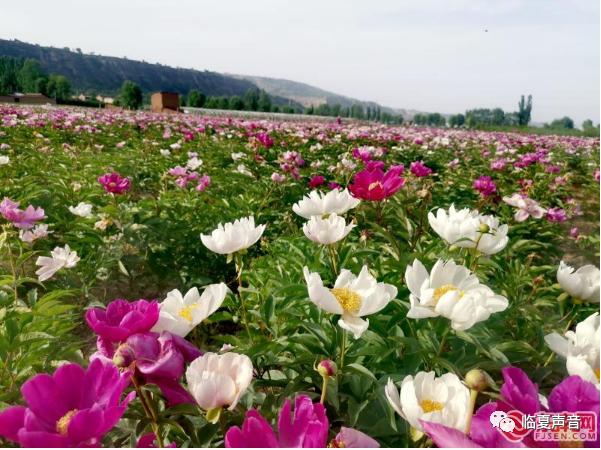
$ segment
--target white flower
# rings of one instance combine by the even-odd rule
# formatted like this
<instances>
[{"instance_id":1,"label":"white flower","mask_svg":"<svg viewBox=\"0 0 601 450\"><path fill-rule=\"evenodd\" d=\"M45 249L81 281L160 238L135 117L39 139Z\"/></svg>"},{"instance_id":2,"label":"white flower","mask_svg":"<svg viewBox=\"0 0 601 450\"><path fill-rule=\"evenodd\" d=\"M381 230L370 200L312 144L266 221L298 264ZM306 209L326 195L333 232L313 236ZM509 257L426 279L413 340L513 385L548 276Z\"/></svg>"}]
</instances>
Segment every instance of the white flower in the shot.
<instances>
[{"instance_id":1,"label":"white flower","mask_svg":"<svg viewBox=\"0 0 601 450\"><path fill-rule=\"evenodd\" d=\"M503 201L509 205L518 208L514 216L514 219L519 222L525 221L530 216L536 219L542 218L546 210L539 205L536 201L526 196L524 196L518 193L514 193L511 197L505 196L503 197Z\"/></svg>"},{"instance_id":2,"label":"white flower","mask_svg":"<svg viewBox=\"0 0 601 450\"><path fill-rule=\"evenodd\" d=\"M360 203L360 200L352 197L347 189L342 190L334 189L324 195L322 192L315 190L311 191L308 196L304 196L303 199L293 205L292 209L298 215L308 220L313 216L321 216L328 215L333 213L341 215L354 208Z\"/></svg>"},{"instance_id":3,"label":"white flower","mask_svg":"<svg viewBox=\"0 0 601 450\"><path fill-rule=\"evenodd\" d=\"M445 262L441 260L437 261L429 274L421 262L416 259L413 264L407 266L405 276L406 283L410 291L410 309L406 317L415 319L442 316L451 320L452 328L456 330L467 330L476 323L487 320L492 313L503 311L508 307L508 300L504 297L496 294L488 287L480 283L477 277L465 267L458 265L452 261Z\"/></svg>"},{"instance_id":4,"label":"white flower","mask_svg":"<svg viewBox=\"0 0 601 450\"><path fill-rule=\"evenodd\" d=\"M571 375L577 375L585 380L599 385L600 361L600 349L599 312L596 312L583 321L576 325L575 331L566 331L565 338L557 333L552 333L545 336L545 342L553 351L566 359L566 364L567 372Z\"/></svg>"},{"instance_id":5,"label":"white flower","mask_svg":"<svg viewBox=\"0 0 601 450\"><path fill-rule=\"evenodd\" d=\"M229 410L234 410L241 396L246 390L252 380L253 372L252 362L248 356L231 352L219 354L209 352L194 360L189 366L186 372L186 378L189 391L202 409L207 410L229 406Z\"/></svg>"},{"instance_id":6,"label":"white flower","mask_svg":"<svg viewBox=\"0 0 601 450\"><path fill-rule=\"evenodd\" d=\"M240 164L239 166L238 164L236 171L244 175L253 177L253 175L246 167L244 164Z\"/></svg>"},{"instance_id":7,"label":"white flower","mask_svg":"<svg viewBox=\"0 0 601 450\"><path fill-rule=\"evenodd\" d=\"M367 266L364 266L357 277L348 270L343 269L337 279L333 289L329 289L324 286L319 273L311 272L304 266L304 275L308 288L309 299L316 305L329 313L342 315L338 322L340 327L353 333L355 338L359 338L368 327L369 321L361 319L361 317L379 312L397 295L397 288L392 285L379 282L369 273Z\"/></svg>"},{"instance_id":8,"label":"white flower","mask_svg":"<svg viewBox=\"0 0 601 450\"><path fill-rule=\"evenodd\" d=\"M192 171L196 170L197 169L203 165L203 161L195 156L191 158L187 161L186 168Z\"/></svg>"},{"instance_id":9,"label":"white flower","mask_svg":"<svg viewBox=\"0 0 601 450\"><path fill-rule=\"evenodd\" d=\"M574 268L561 261L557 273L557 280L563 289L573 297L579 300L584 300L599 303L600 299L600 270L593 265L589 264L581 267L574 272Z\"/></svg>"},{"instance_id":10,"label":"white flower","mask_svg":"<svg viewBox=\"0 0 601 450\"><path fill-rule=\"evenodd\" d=\"M71 213L78 216L85 218L88 218L92 216L92 205L84 202L80 202L76 207L71 206L68 208Z\"/></svg>"},{"instance_id":11,"label":"white flower","mask_svg":"<svg viewBox=\"0 0 601 450\"><path fill-rule=\"evenodd\" d=\"M319 216L312 216L303 226L303 232L307 238L319 244L328 245L339 241L345 238L356 225L352 223L346 225L345 219L334 213L330 215L325 219Z\"/></svg>"},{"instance_id":12,"label":"white flower","mask_svg":"<svg viewBox=\"0 0 601 450\"><path fill-rule=\"evenodd\" d=\"M201 241L208 249L216 253L223 254L230 254L247 248L251 246L259 240L265 229L266 225L255 226L253 215L245 218L235 220L233 223L219 224L217 228L209 235L201 234Z\"/></svg>"},{"instance_id":13,"label":"white flower","mask_svg":"<svg viewBox=\"0 0 601 450\"><path fill-rule=\"evenodd\" d=\"M19 230L19 236L22 241L27 243L31 243L38 239L46 237L48 234L53 233L48 231L48 224L38 224L33 228L29 230Z\"/></svg>"},{"instance_id":14,"label":"white flower","mask_svg":"<svg viewBox=\"0 0 601 450\"><path fill-rule=\"evenodd\" d=\"M400 391L396 387L393 381L389 378L385 391L386 396L393 409L415 429L423 431L419 421L420 420L436 423L465 432L468 416L470 412L470 391L455 374L449 373L436 377L434 372L419 372L415 377L408 375L402 380Z\"/></svg>"},{"instance_id":15,"label":"white flower","mask_svg":"<svg viewBox=\"0 0 601 450\"><path fill-rule=\"evenodd\" d=\"M245 157L247 155L243 152L234 152L230 154L233 161L237 161Z\"/></svg>"},{"instance_id":16,"label":"white flower","mask_svg":"<svg viewBox=\"0 0 601 450\"><path fill-rule=\"evenodd\" d=\"M167 149L160 149L160 154L165 157L169 157L171 155L171 151Z\"/></svg>"},{"instance_id":17,"label":"white flower","mask_svg":"<svg viewBox=\"0 0 601 450\"><path fill-rule=\"evenodd\" d=\"M51 251L51 257L39 256L36 261L36 265L41 266L36 272L38 276L39 281L44 281L50 278L59 270L63 268L73 268L80 259L75 252L70 250L69 246L66 244L64 248L58 247Z\"/></svg>"},{"instance_id":18,"label":"white flower","mask_svg":"<svg viewBox=\"0 0 601 450\"><path fill-rule=\"evenodd\" d=\"M429 222L434 231L449 244L465 248L475 248L482 253L489 255L497 253L507 245L508 239L507 235L508 231L508 225L500 225L498 219L493 216L480 214L467 208L456 210L453 204L451 205L448 212L442 208L438 209L435 216L431 211L428 215ZM483 229L489 229L485 233Z\"/></svg>"},{"instance_id":19,"label":"white flower","mask_svg":"<svg viewBox=\"0 0 601 450\"><path fill-rule=\"evenodd\" d=\"M2 155L1 157L0 155L0 165L5 165L9 164L10 160L11 159L7 156Z\"/></svg>"},{"instance_id":20,"label":"white flower","mask_svg":"<svg viewBox=\"0 0 601 450\"><path fill-rule=\"evenodd\" d=\"M167 331L179 336L184 337L195 327L218 309L224 301L228 288L224 283L208 285L201 296L196 287L192 288L183 297L181 292L176 289L169 292L166 298L160 305L160 313L159 318L152 330L156 332Z\"/></svg>"}]
</instances>

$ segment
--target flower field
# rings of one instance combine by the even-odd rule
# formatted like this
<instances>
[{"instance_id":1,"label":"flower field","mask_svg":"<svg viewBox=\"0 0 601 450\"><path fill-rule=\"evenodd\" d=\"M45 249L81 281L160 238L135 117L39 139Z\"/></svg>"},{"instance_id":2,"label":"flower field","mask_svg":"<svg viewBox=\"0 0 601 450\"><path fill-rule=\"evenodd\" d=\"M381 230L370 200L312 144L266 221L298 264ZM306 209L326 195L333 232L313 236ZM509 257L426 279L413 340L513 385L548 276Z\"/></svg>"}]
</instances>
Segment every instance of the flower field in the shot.
<instances>
[{"instance_id":1,"label":"flower field","mask_svg":"<svg viewBox=\"0 0 601 450\"><path fill-rule=\"evenodd\" d=\"M220 447L471 447L544 446L530 430L494 425L490 415L499 411L535 415L587 412L599 412L599 139L450 129L400 127L352 122L276 121L108 110L0 106L0 444L5 446ZM559 443L599 447L598 432L595 439Z\"/></svg>"}]
</instances>

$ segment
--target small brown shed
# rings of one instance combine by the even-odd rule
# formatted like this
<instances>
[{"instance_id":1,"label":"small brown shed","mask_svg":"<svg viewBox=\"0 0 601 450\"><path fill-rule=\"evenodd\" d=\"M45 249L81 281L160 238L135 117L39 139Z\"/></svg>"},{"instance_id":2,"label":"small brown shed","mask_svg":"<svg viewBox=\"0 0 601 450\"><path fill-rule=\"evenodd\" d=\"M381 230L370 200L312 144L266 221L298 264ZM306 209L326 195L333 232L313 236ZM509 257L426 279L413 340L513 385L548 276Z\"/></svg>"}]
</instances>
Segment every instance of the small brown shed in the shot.
<instances>
[{"instance_id":1,"label":"small brown shed","mask_svg":"<svg viewBox=\"0 0 601 450\"><path fill-rule=\"evenodd\" d=\"M175 92L161 92L152 93L151 100L151 110L154 112L174 112L179 111L179 94Z\"/></svg>"},{"instance_id":2,"label":"small brown shed","mask_svg":"<svg viewBox=\"0 0 601 450\"><path fill-rule=\"evenodd\" d=\"M10 95L0 96L0 102L5 103L37 104L56 104L56 100L52 98L39 93L16 93Z\"/></svg>"}]
</instances>

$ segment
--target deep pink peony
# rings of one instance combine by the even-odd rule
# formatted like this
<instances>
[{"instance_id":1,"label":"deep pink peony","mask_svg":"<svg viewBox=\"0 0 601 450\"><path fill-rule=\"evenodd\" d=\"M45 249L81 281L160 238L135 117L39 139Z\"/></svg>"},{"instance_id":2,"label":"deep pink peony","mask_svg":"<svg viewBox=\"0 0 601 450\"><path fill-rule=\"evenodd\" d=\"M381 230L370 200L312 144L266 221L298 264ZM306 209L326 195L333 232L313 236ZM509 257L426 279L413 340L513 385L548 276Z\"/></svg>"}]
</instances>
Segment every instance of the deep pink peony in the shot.
<instances>
[{"instance_id":1,"label":"deep pink peony","mask_svg":"<svg viewBox=\"0 0 601 450\"><path fill-rule=\"evenodd\" d=\"M420 177L424 177L428 176L432 174L433 170L425 165L422 161L415 161L410 164L410 170L415 176Z\"/></svg>"},{"instance_id":2,"label":"deep pink peony","mask_svg":"<svg viewBox=\"0 0 601 450\"><path fill-rule=\"evenodd\" d=\"M321 175L315 175L313 176L312 176L309 182L309 187L313 189L324 184L325 182L325 178Z\"/></svg>"},{"instance_id":3,"label":"deep pink peony","mask_svg":"<svg viewBox=\"0 0 601 450\"><path fill-rule=\"evenodd\" d=\"M76 364L65 364L58 368L53 375L43 374L36 375L23 384L21 391L27 405L9 407L0 413L0 435L25 447L96 447L107 432L116 425L130 402L136 394L132 392L120 401L123 392L129 382L129 376L121 373L116 367L98 360L92 362L86 370Z\"/></svg>"},{"instance_id":4,"label":"deep pink peony","mask_svg":"<svg viewBox=\"0 0 601 450\"><path fill-rule=\"evenodd\" d=\"M561 208L549 208L547 211L547 220L550 222L563 222L567 220L568 218L565 210Z\"/></svg>"},{"instance_id":5,"label":"deep pink peony","mask_svg":"<svg viewBox=\"0 0 601 450\"><path fill-rule=\"evenodd\" d=\"M24 210L19 209L19 202L14 202L10 199L5 197L3 201L0 204L0 213L4 218L12 223L15 227L23 229L29 229L33 227L35 223L45 218L45 212L41 207L35 208L34 206L30 205Z\"/></svg>"},{"instance_id":6,"label":"deep pink peony","mask_svg":"<svg viewBox=\"0 0 601 450\"><path fill-rule=\"evenodd\" d=\"M102 185L105 191L110 193L117 194L122 194L130 189L130 182L129 178L123 177L115 171L111 173L107 173L103 175L98 178L98 182Z\"/></svg>"},{"instance_id":7,"label":"deep pink peony","mask_svg":"<svg viewBox=\"0 0 601 450\"><path fill-rule=\"evenodd\" d=\"M119 345L115 343L107 345L99 340L97 353L92 356L93 359L101 359L105 361L110 361L133 374L143 383L154 384L159 387L170 405L175 405L181 403L194 403L193 399L185 389L180 385L179 381L185 371L185 364L190 362L202 355L200 351L185 339L167 332L158 333L152 332L144 332L131 335Z\"/></svg>"},{"instance_id":8,"label":"deep pink peony","mask_svg":"<svg viewBox=\"0 0 601 450\"><path fill-rule=\"evenodd\" d=\"M405 168L401 165L392 167L386 172L383 171L384 163L380 161L369 161L366 166L365 169L355 174L353 180L353 184L349 185L349 189L353 196L365 200L376 201L380 201L393 195L404 185L405 180L400 176Z\"/></svg>"},{"instance_id":9,"label":"deep pink peony","mask_svg":"<svg viewBox=\"0 0 601 450\"><path fill-rule=\"evenodd\" d=\"M494 182L490 176L481 176L473 182L473 188L480 193L483 197L487 197L491 196L497 192L496 186Z\"/></svg>"},{"instance_id":10,"label":"deep pink peony","mask_svg":"<svg viewBox=\"0 0 601 450\"><path fill-rule=\"evenodd\" d=\"M317 403L313 403L309 397L304 395L298 395L295 400L294 416L291 412L291 403L288 398L281 409L278 421L278 431L277 436L269 423L254 409L247 411L246 416L241 428L237 426L231 427L225 434L225 448L265 447L274 448L280 447L297 448L325 448L327 443L329 423L323 405Z\"/></svg>"},{"instance_id":11,"label":"deep pink peony","mask_svg":"<svg viewBox=\"0 0 601 450\"><path fill-rule=\"evenodd\" d=\"M438 447L465 447L469 448L480 447L494 448L499 447L539 447L558 446L558 442L536 442L531 435L527 435L521 442L513 443L506 439L499 430L494 428L490 422L490 415L497 410L503 411L518 410L525 414L535 414L539 412L552 413L587 411L595 412L597 419L597 430L599 430L599 393L595 385L582 379L578 376L570 376L553 388L548 399L548 408L542 405L539 396L538 388L521 369L514 367L507 367L502 370L504 383L501 389L501 398L496 402L490 402L480 407L472 420L469 436L457 430L442 425L429 422L421 421L424 430L432 439ZM599 434L597 440L571 443L586 447L599 448Z\"/></svg>"},{"instance_id":12,"label":"deep pink peony","mask_svg":"<svg viewBox=\"0 0 601 450\"><path fill-rule=\"evenodd\" d=\"M85 314L85 319L89 326L98 337L109 342L119 342L123 341L133 334L149 331L157 322L159 315L159 304L155 301L140 300L132 302L121 299L117 299L112 302L104 309L96 307L87 310Z\"/></svg>"}]
</instances>

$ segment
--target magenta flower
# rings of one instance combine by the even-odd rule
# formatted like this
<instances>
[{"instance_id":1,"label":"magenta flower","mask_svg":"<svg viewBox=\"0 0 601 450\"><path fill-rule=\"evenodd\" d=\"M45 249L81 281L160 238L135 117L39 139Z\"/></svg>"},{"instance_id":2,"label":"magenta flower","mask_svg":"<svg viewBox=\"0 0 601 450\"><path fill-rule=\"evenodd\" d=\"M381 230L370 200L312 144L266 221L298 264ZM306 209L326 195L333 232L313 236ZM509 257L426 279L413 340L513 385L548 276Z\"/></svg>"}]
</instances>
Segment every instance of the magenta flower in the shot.
<instances>
[{"instance_id":1,"label":"magenta flower","mask_svg":"<svg viewBox=\"0 0 601 450\"><path fill-rule=\"evenodd\" d=\"M85 319L91 329L103 340L110 342L120 342L124 341L133 334L147 332L155 325L158 320L159 314L159 304L155 301L140 300L132 302L122 299L118 299L111 302L105 309L99 308L92 308L87 310L85 314Z\"/></svg>"},{"instance_id":2,"label":"magenta flower","mask_svg":"<svg viewBox=\"0 0 601 450\"><path fill-rule=\"evenodd\" d=\"M561 208L549 208L547 211L547 220L550 222L563 222L567 220L568 219L565 210Z\"/></svg>"},{"instance_id":3,"label":"magenta flower","mask_svg":"<svg viewBox=\"0 0 601 450\"><path fill-rule=\"evenodd\" d=\"M208 175L204 175L198 180L198 184L195 189L200 192L202 192L208 188L210 186L211 182L211 177Z\"/></svg>"},{"instance_id":4,"label":"magenta flower","mask_svg":"<svg viewBox=\"0 0 601 450\"><path fill-rule=\"evenodd\" d=\"M225 434L225 448L264 447L274 448L278 447L299 448L326 448L329 424L323 405L317 403L313 403L309 397L304 395L298 395L295 400L294 416L292 416L290 399L286 400L280 412L278 423L278 431L277 436L269 423L263 418L259 412L253 409L247 411L246 416L241 428L237 426L231 427Z\"/></svg>"},{"instance_id":5,"label":"magenta flower","mask_svg":"<svg viewBox=\"0 0 601 450\"><path fill-rule=\"evenodd\" d=\"M372 148L368 147L357 147L359 148L354 148L352 153L354 158L360 160L364 163L365 163L369 162L372 158Z\"/></svg>"},{"instance_id":6,"label":"magenta flower","mask_svg":"<svg viewBox=\"0 0 601 450\"><path fill-rule=\"evenodd\" d=\"M0 213L4 218L12 223L15 227L23 229L29 229L33 227L35 223L45 218L45 211L40 207L36 208L30 205L24 210L18 208L20 202L14 202L8 198L5 197L3 201L0 204Z\"/></svg>"},{"instance_id":7,"label":"magenta flower","mask_svg":"<svg viewBox=\"0 0 601 450\"><path fill-rule=\"evenodd\" d=\"M504 158L498 158L500 159L493 160L490 165L491 170L499 171L503 170L506 166L508 161Z\"/></svg>"},{"instance_id":8,"label":"magenta flower","mask_svg":"<svg viewBox=\"0 0 601 450\"><path fill-rule=\"evenodd\" d=\"M255 137L260 144L267 149L272 147L274 144L274 140L266 133L258 133Z\"/></svg>"},{"instance_id":9,"label":"magenta flower","mask_svg":"<svg viewBox=\"0 0 601 450\"><path fill-rule=\"evenodd\" d=\"M480 193L483 197L487 197L491 196L496 193L497 189L494 182L490 176L481 176L473 182L473 188Z\"/></svg>"},{"instance_id":10,"label":"magenta flower","mask_svg":"<svg viewBox=\"0 0 601 450\"><path fill-rule=\"evenodd\" d=\"M324 184L325 183L325 179L323 176L319 175L316 175L312 176L309 182L309 187L313 189Z\"/></svg>"},{"instance_id":11,"label":"magenta flower","mask_svg":"<svg viewBox=\"0 0 601 450\"><path fill-rule=\"evenodd\" d=\"M103 175L98 178L98 182L102 185L105 191L110 193L117 194L122 194L130 189L130 182L129 178L123 177L115 171L111 173L107 173Z\"/></svg>"},{"instance_id":12,"label":"magenta flower","mask_svg":"<svg viewBox=\"0 0 601 450\"><path fill-rule=\"evenodd\" d=\"M431 168L427 167L422 161L415 161L410 164L410 170L415 176L420 177L424 177L429 176L433 172Z\"/></svg>"},{"instance_id":13,"label":"magenta flower","mask_svg":"<svg viewBox=\"0 0 601 450\"><path fill-rule=\"evenodd\" d=\"M157 385L161 390L170 405L175 405L181 403L194 403L193 397L180 385L179 381L183 374L186 364L201 356L202 352L183 338L165 331L160 334L153 332L143 332L131 335L121 344L112 343L108 345L100 340L97 345L98 351L91 358L112 362L121 368L128 370L144 383Z\"/></svg>"},{"instance_id":14,"label":"magenta flower","mask_svg":"<svg viewBox=\"0 0 601 450\"><path fill-rule=\"evenodd\" d=\"M21 390L27 406L12 406L0 412L0 436L15 442L24 447L90 447L99 446L104 435L116 425L130 402L136 394L132 392L120 401L121 396L129 381L129 376L120 373L116 367L98 360L92 362L86 370L76 364L65 364L58 368L53 375L43 374L36 375L24 383Z\"/></svg>"},{"instance_id":15,"label":"magenta flower","mask_svg":"<svg viewBox=\"0 0 601 450\"><path fill-rule=\"evenodd\" d=\"M177 166L168 170L169 175L176 177L185 177L187 174L187 169L181 166Z\"/></svg>"},{"instance_id":16,"label":"magenta flower","mask_svg":"<svg viewBox=\"0 0 601 450\"><path fill-rule=\"evenodd\" d=\"M328 188L331 190L340 189L343 187L341 185L335 182L329 182L328 184Z\"/></svg>"},{"instance_id":17,"label":"magenta flower","mask_svg":"<svg viewBox=\"0 0 601 450\"><path fill-rule=\"evenodd\" d=\"M385 174L383 170L384 163L380 161L371 161L367 164L365 169L355 174L353 182L349 187L350 192L357 198L373 201L380 201L393 195L404 185L405 181L400 175L403 171L403 166L392 166Z\"/></svg>"},{"instance_id":18,"label":"magenta flower","mask_svg":"<svg viewBox=\"0 0 601 450\"><path fill-rule=\"evenodd\" d=\"M501 398L496 402L490 402L480 407L473 417L470 429L469 436L458 430L430 422L421 421L424 430L432 439L438 447L465 447L469 448L482 447L492 448L497 447L547 447L554 442L538 442L530 435L526 435L521 442L511 442L497 429L493 428L489 418L494 411L506 411L517 410L524 414L576 412L582 412L587 411L595 413L597 418L597 430L599 430L599 393L595 385L582 379L578 376L571 376L565 379L551 391L548 401L548 407L543 406L539 398L538 388L521 369L514 367L508 367L501 370L505 381L501 389ZM599 434L597 440L573 443L595 448L599 448Z\"/></svg>"},{"instance_id":19,"label":"magenta flower","mask_svg":"<svg viewBox=\"0 0 601 450\"><path fill-rule=\"evenodd\" d=\"M594 172L594 177L595 181L600 182L601 178L601 173L599 168L596 168Z\"/></svg>"}]
</instances>

